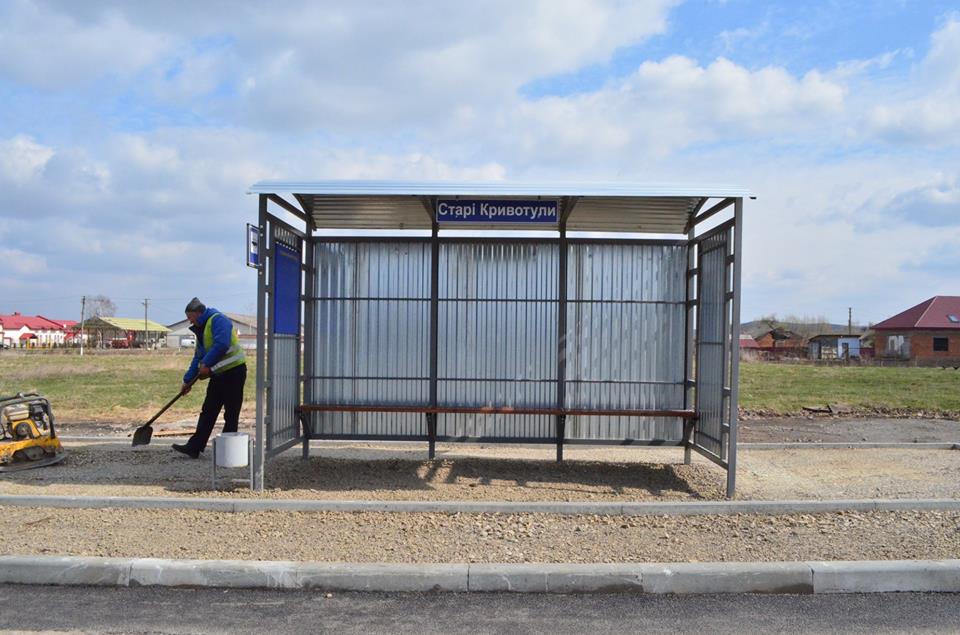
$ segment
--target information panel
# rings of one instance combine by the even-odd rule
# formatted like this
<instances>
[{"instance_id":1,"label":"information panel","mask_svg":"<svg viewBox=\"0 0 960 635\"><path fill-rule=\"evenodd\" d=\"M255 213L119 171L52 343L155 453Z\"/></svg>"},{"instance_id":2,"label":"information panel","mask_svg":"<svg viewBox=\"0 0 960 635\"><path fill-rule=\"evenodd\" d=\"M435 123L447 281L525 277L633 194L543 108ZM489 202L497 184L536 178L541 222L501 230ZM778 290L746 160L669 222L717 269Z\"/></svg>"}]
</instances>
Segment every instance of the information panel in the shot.
<instances>
[{"instance_id":1,"label":"information panel","mask_svg":"<svg viewBox=\"0 0 960 635\"><path fill-rule=\"evenodd\" d=\"M437 221L441 223L482 223L486 224L497 223L526 224L556 224L558 220L558 202L554 200L515 200L493 199L439 199L437 206Z\"/></svg>"},{"instance_id":2,"label":"information panel","mask_svg":"<svg viewBox=\"0 0 960 635\"><path fill-rule=\"evenodd\" d=\"M274 300L273 329L275 334L298 335L300 331L300 296L301 264L299 254L293 249L281 243L275 243L276 259L274 273Z\"/></svg>"},{"instance_id":3,"label":"information panel","mask_svg":"<svg viewBox=\"0 0 960 635\"><path fill-rule=\"evenodd\" d=\"M257 226L247 223L247 266L255 268L260 268L260 263L259 251L260 237L259 229Z\"/></svg>"}]
</instances>

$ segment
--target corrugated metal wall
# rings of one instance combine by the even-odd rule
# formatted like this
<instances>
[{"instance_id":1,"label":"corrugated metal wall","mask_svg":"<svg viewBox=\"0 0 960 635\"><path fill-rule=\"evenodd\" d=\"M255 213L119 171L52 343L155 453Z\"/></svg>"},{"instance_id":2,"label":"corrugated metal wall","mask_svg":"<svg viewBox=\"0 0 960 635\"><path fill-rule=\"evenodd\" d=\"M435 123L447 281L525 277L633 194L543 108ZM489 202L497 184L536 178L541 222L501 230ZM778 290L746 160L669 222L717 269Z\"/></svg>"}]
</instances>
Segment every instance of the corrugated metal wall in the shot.
<instances>
[{"instance_id":1,"label":"corrugated metal wall","mask_svg":"<svg viewBox=\"0 0 960 635\"><path fill-rule=\"evenodd\" d=\"M301 281L302 239L280 223L271 221L268 228L270 254L268 258L270 281L267 305L269 313L267 341L268 361L267 374L268 382L266 387L269 424L266 429L266 452L268 456L280 451L301 437L301 427L295 411L300 402L300 354L299 339L301 304ZM279 257L290 258L293 263L289 266L279 267L277 261ZM281 321L288 324L287 332L282 332ZM282 288L286 289L288 296L277 292Z\"/></svg>"},{"instance_id":2,"label":"corrugated metal wall","mask_svg":"<svg viewBox=\"0 0 960 635\"><path fill-rule=\"evenodd\" d=\"M671 244L575 243L570 245L568 271L567 367L566 408L645 409L683 409L685 314L686 246ZM675 441L682 439L682 424L674 418L598 417L569 417L567 424L567 439L655 439Z\"/></svg>"},{"instance_id":3,"label":"corrugated metal wall","mask_svg":"<svg viewBox=\"0 0 960 635\"><path fill-rule=\"evenodd\" d=\"M440 245L438 404L444 406L518 406L551 408L556 405L558 274L558 241L445 242ZM475 438L479 437L548 438L553 435L553 417L461 414L445 414L438 417L438 437Z\"/></svg>"},{"instance_id":4,"label":"corrugated metal wall","mask_svg":"<svg viewBox=\"0 0 960 635\"><path fill-rule=\"evenodd\" d=\"M729 230L717 233L701 242L698 259L699 265L698 321L697 338L697 409L699 416L695 428L695 443L720 460L726 460L724 441L724 427L728 420L725 411L724 389L728 380L727 336L730 326L727 303Z\"/></svg>"},{"instance_id":5,"label":"corrugated metal wall","mask_svg":"<svg viewBox=\"0 0 960 635\"><path fill-rule=\"evenodd\" d=\"M295 412L300 402L298 367L298 337L274 334L271 339L270 389L269 387L271 422L267 443L267 452L281 447L286 443L296 440L300 435L300 426Z\"/></svg>"},{"instance_id":6,"label":"corrugated metal wall","mask_svg":"<svg viewBox=\"0 0 960 635\"><path fill-rule=\"evenodd\" d=\"M438 311L438 406L556 407L557 403L557 330L559 298L559 256L557 240L470 241L444 239L440 243ZM686 247L679 244L571 241L568 250L567 371L566 408L679 409L683 407ZM308 300L314 304L312 368L305 370L312 402L323 404L423 405L429 403L430 302L430 240L375 241L315 242L316 280ZM437 433L439 438L475 438L552 439L555 433L553 416L440 414ZM422 437L426 433L423 414L312 413L313 433L322 436ZM570 417L566 437L579 440L680 440L683 426L673 418Z\"/></svg>"},{"instance_id":7,"label":"corrugated metal wall","mask_svg":"<svg viewBox=\"0 0 960 635\"><path fill-rule=\"evenodd\" d=\"M429 399L430 245L426 241L379 242L320 242L315 244L316 280L308 301L315 303L314 317L313 368L305 370L313 402L323 404L380 404L384 405L425 404ZM334 436L377 435L390 437L423 435L423 415L414 414L355 413L312 413L313 433Z\"/></svg>"}]
</instances>

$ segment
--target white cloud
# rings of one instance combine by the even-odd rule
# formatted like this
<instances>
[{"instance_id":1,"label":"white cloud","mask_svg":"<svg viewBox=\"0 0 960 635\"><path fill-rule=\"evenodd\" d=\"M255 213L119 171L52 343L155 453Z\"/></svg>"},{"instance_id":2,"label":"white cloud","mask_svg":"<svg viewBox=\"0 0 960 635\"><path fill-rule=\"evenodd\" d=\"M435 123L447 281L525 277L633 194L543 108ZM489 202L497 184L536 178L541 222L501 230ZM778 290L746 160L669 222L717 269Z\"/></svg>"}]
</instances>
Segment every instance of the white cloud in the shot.
<instances>
[{"instance_id":1,"label":"white cloud","mask_svg":"<svg viewBox=\"0 0 960 635\"><path fill-rule=\"evenodd\" d=\"M155 61L170 47L171 39L167 35L132 26L120 10L102 9L83 21L36 0L13 0L0 7L0 73L25 84L53 90L114 74L129 76Z\"/></svg>"},{"instance_id":2,"label":"white cloud","mask_svg":"<svg viewBox=\"0 0 960 635\"><path fill-rule=\"evenodd\" d=\"M54 154L52 149L36 142L30 137L26 135L18 135L6 140L0 140L0 178L5 178L15 183L24 183L34 178L41 173Z\"/></svg>"},{"instance_id":3,"label":"white cloud","mask_svg":"<svg viewBox=\"0 0 960 635\"><path fill-rule=\"evenodd\" d=\"M619 47L635 43L664 29L666 13L673 0L622 3L597 0L516 2L502 1L438 6L427 2L379 5L376 11L335 12L306 10L296 19L278 24L267 17L265 40L279 43L265 50L258 50L241 83L244 115L261 126L274 128L317 129L333 124L370 127L416 119L425 126L437 116L464 107L487 109L514 99L520 87L533 79L604 60ZM246 44L241 54L245 59L253 53Z\"/></svg>"},{"instance_id":4,"label":"white cloud","mask_svg":"<svg viewBox=\"0 0 960 635\"><path fill-rule=\"evenodd\" d=\"M931 227L949 227L960 228L960 174L956 173L952 175L940 174L930 181L898 193L887 202L876 209L876 214L882 221Z\"/></svg>"},{"instance_id":5,"label":"white cloud","mask_svg":"<svg viewBox=\"0 0 960 635\"><path fill-rule=\"evenodd\" d=\"M0 262L3 262L3 269L6 273L5 277L9 277L9 271L21 275L36 275L44 273L47 268L46 258L44 256L32 253L28 253L18 249L6 248L0 248Z\"/></svg>"},{"instance_id":6,"label":"white cloud","mask_svg":"<svg viewBox=\"0 0 960 635\"><path fill-rule=\"evenodd\" d=\"M868 133L894 143L937 146L956 145L960 140L960 34L960 17L954 16L932 35L930 51L917 67L905 85L896 87L891 93L895 99L891 99L886 95L875 95L882 102L868 109L865 118L865 125Z\"/></svg>"},{"instance_id":7,"label":"white cloud","mask_svg":"<svg viewBox=\"0 0 960 635\"><path fill-rule=\"evenodd\" d=\"M929 51L909 69L909 48L868 53L874 57L797 71L755 60L702 62L661 47L673 34L655 41L663 55L640 62L592 92L527 100L520 88L554 74L587 72L625 58L614 53L666 32L671 1L623 2L614 0L364 3L89 2L13 0L0 6L0 78L17 93L0 118L1 244L24 254L45 254L44 268L29 277L36 287L124 297L185 295L252 297L255 281L243 267L243 224L255 217L256 201L244 189L256 180L345 178L482 180L531 178L737 183L754 188L760 200L747 203L744 317L754 312L843 315L848 305L878 307L867 319L879 319L916 294L954 292L951 271L931 265L959 235L952 219L960 186L956 142L960 138L959 19L949 18L931 35ZM732 27L719 37L739 51L767 51L778 24L774 13L756 30ZM61 104L70 103L41 127L12 109Z\"/></svg>"},{"instance_id":8,"label":"white cloud","mask_svg":"<svg viewBox=\"0 0 960 635\"><path fill-rule=\"evenodd\" d=\"M781 68L769 67L751 71L722 57L705 67L684 56L672 56L660 62L645 62L630 76L594 92L570 97L551 97L519 104L515 112L504 117L507 123L502 129L504 145L520 150L524 158L533 161L549 161L551 156L569 162L571 156L597 158L604 156L618 160L637 153L662 158L692 145L732 139L759 138L780 141L788 140L825 124L832 125L843 110L845 87L815 70L797 78Z\"/></svg>"}]
</instances>

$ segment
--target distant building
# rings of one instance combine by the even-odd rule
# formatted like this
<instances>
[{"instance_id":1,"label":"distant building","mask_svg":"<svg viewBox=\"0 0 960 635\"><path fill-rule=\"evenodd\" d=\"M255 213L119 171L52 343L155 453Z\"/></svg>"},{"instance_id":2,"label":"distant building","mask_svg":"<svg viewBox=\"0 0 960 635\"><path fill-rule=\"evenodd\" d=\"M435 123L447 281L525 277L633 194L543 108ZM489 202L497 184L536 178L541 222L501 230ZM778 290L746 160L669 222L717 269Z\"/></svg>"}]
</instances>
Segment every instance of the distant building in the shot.
<instances>
[{"instance_id":1,"label":"distant building","mask_svg":"<svg viewBox=\"0 0 960 635\"><path fill-rule=\"evenodd\" d=\"M168 330L166 326L140 318L99 317L86 320L82 323L82 328L86 333L91 344L103 348L144 348L162 346Z\"/></svg>"},{"instance_id":2,"label":"distant building","mask_svg":"<svg viewBox=\"0 0 960 635\"><path fill-rule=\"evenodd\" d=\"M748 334L741 334L739 338L740 354L740 359L755 360L759 359L760 347L754 338Z\"/></svg>"},{"instance_id":3,"label":"distant building","mask_svg":"<svg viewBox=\"0 0 960 635\"><path fill-rule=\"evenodd\" d=\"M859 351L850 355L864 356L864 347L860 345L859 339L864 333L866 329L848 324L833 324L824 322L782 322L766 319L742 323L741 333L751 335L759 345L762 359L773 360L787 358L829 359L832 351L842 358L845 344L848 351Z\"/></svg>"},{"instance_id":4,"label":"distant building","mask_svg":"<svg viewBox=\"0 0 960 635\"><path fill-rule=\"evenodd\" d=\"M31 348L35 347L46 348L65 345L70 341L75 331L76 322L67 320L54 320L41 316L28 316L15 312L9 315L0 315L0 348Z\"/></svg>"},{"instance_id":5,"label":"distant building","mask_svg":"<svg viewBox=\"0 0 960 635\"><path fill-rule=\"evenodd\" d=\"M836 334L832 333L815 335L808 341L808 358L814 360L840 360L859 359L861 355L860 336L856 334Z\"/></svg>"},{"instance_id":6,"label":"distant building","mask_svg":"<svg viewBox=\"0 0 960 635\"><path fill-rule=\"evenodd\" d=\"M960 365L960 296L935 296L873 326L875 334L875 356L879 359L914 361L924 365Z\"/></svg>"},{"instance_id":7,"label":"distant building","mask_svg":"<svg viewBox=\"0 0 960 635\"><path fill-rule=\"evenodd\" d=\"M246 349L256 349L257 337L257 317L248 315L225 312L224 314L232 321L237 332L241 346ZM190 329L190 322L185 319L178 322L168 325L169 332L166 337L166 346L176 348L191 347L195 345L195 335Z\"/></svg>"},{"instance_id":8,"label":"distant building","mask_svg":"<svg viewBox=\"0 0 960 635\"><path fill-rule=\"evenodd\" d=\"M806 353L805 341L801 335L782 327L778 327L764 331L754 336L756 342L765 359L780 359L786 357L803 357Z\"/></svg>"}]
</instances>

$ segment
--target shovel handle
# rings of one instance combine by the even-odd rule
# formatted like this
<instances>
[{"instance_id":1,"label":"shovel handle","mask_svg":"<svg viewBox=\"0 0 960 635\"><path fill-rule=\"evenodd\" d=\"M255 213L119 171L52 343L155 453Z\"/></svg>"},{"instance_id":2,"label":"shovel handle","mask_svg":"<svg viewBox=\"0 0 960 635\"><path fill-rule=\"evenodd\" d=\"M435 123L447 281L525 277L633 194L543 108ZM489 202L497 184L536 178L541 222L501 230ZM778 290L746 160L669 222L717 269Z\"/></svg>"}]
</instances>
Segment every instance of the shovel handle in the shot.
<instances>
[{"instance_id":1,"label":"shovel handle","mask_svg":"<svg viewBox=\"0 0 960 635\"><path fill-rule=\"evenodd\" d=\"M183 396L184 392L178 392L178 394L174 397L155 415L146 423L143 427L151 426L153 422L157 419L178 400ZM186 385L191 386L197 381L198 377L195 377Z\"/></svg>"}]
</instances>

